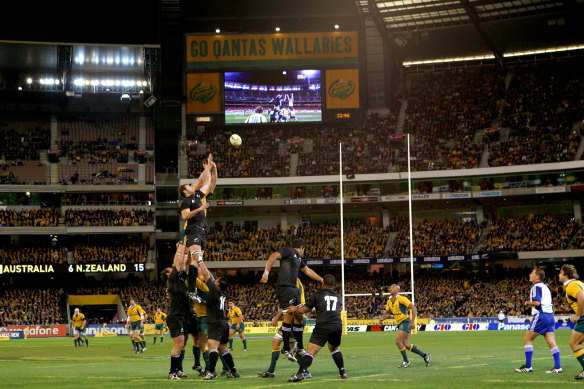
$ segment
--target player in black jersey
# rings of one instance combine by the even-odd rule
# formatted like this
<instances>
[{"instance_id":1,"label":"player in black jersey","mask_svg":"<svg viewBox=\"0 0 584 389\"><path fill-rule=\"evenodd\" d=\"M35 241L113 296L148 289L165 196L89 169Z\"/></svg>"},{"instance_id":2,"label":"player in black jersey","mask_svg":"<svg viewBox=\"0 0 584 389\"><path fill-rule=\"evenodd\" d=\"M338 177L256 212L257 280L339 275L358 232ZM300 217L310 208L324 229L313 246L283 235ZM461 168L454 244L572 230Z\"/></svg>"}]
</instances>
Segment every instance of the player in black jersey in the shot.
<instances>
[{"instance_id":1,"label":"player in black jersey","mask_svg":"<svg viewBox=\"0 0 584 389\"><path fill-rule=\"evenodd\" d=\"M187 316L189 312L189 299L187 295L187 287L185 282L188 276L190 260L185 261L185 239L178 243L173 265L172 267L165 268L161 273L161 277L167 282L168 304L168 315L166 320L173 340L173 348L171 354L171 368L169 374L169 378L174 380L188 377L181 371L182 361L181 356L184 357L183 349L186 341L185 334Z\"/></svg>"},{"instance_id":2,"label":"player in black jersey","mask_svg":"<svg viewBox=\"0 0 584 389\"><path fill-rule=\"evenodd\" d=\"M217 182L217 168L213 160L212 154L209 154L207 161L203 164L204 170L201 174L197 183L193 185L184 184L179 187L179 196L183 199L181 203L181 216L185 223L184 229L187 237L186 244L193 260L196 261L203 256L205 248L205 233L208 227L206 216L206 211L209 206L206 200L207 195L213 191Z\"/></svg>"},{"instance_id":3,"label":"player in black jersey","mask_svg":"<svg viewBox=\"0 0 584 389\"><path fill-rule=\"evenodd\" d=\"M227 298L226 293L229 284L226 278L220 277L216 279L209 271L206 267L202 259L199 259L200 273L209 289L209 293L206 307L206 311L208 326L208 341L207 345L209 349L209 371L203 380L211 380L218 376L215 370L217 362L219 358L219 352L229 369L228 378L239 378L240 376L235 367L233 358L228 349L229 329L228 319L225 312Z\"/></svg>"},{"instance_id":4,"label":"player in black jersey","mask_svg":"<svg viewBox=\"0 0 584 389\"><path fill-rule=\"evenodd\" d=\"M280 266L278 272L278 277L276 287L276 294L278 298L280 307L285 313L282 326L283 336L283 347L284 355L291 361L296 362L296 359L290 351L289 341L292 328L297 342L297 354L302 356L304 352L303 341L303 331L304 327L302 323L303 318L301 314L294 314L288 310L292 306L296 306L300 304L300 296L297 281L299 271L322 284L323 279L316 273L308 267L306 263L302 258L305 251L306 245L303 240L296 240L292 242L292 247L285 248L271 254L266 264L260 283L267 283L270 271L276 260L280 260ZM292 324L294 320L294 327Z\"/></svg>"},{"instance_id":5,"label":"player in black jersey","mask_svg":"<svg viewBox=\"0 0 584 389\"><path fill-rule=\"evenodd\" d=\"M333 275L328 274L324 276L324 281L320 290L312 294L304 306L290 308L291 311L303 313L307 313L314 308L316 309L316 325L311 336L307 349L300 366L298 372L291 377L287 382L298 382L303 380L305 371L312 363L314 358L321 348L327 343L333 359L339 370L340 378L344 380L348 378L344 368L343 356L341 352L338 348L341 343L342 326L342 322L340 313L341 309L341 297L332 289L335 283L335 279Z\"/></svg>"}]
</instances>

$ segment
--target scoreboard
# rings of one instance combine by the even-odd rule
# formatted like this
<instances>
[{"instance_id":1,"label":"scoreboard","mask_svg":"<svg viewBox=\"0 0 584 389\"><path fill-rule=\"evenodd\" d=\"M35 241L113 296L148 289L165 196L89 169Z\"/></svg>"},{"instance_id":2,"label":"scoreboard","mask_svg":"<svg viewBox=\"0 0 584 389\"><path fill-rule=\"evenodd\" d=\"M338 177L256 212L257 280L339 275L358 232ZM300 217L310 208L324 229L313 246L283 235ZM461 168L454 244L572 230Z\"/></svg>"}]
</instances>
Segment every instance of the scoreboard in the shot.
<instances>
[{"instance_id":1,"label":"scoreboard","mask_svg":"<svg viewBox=\"0 0 584 389\"><path fill-rule=\"evenodd\" d=\"M139 263L130 264L122 263L109 263L105 264L97 263L92 263L90 264L26 264L8 265L0 264L0 275L25 274L48 274L71 273L113 273L136 272L145 272L145 263Z\"/></svg>"},{"instance_id":2,"label":"scoreboard","mask_svg":"<svg viewBox=\"0 0 584 389\"><path fill-rule=\"evenodd\" d=\"M255 34L187 34L185 38L185 68L184 82L187 101L186 113L207 118L215 125L230 124L261 123L268 125L276 123L315 122L358 122L366 91L360 87L362 61L359 55L362 38L358 31L335 31L330 32ZM253 114L256 119L246 121ZM259 120L257 115L263 115L265 119Z\"/></svg>"}]
</instances>

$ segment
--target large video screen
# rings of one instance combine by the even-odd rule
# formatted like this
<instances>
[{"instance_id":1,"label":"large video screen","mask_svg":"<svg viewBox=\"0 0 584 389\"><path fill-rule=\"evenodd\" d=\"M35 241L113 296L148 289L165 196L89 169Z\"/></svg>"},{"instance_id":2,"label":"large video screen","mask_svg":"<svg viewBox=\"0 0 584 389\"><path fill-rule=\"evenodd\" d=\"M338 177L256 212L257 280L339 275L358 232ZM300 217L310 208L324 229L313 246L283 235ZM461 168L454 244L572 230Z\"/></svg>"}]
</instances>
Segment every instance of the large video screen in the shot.
<instances>
[{"instance_id":1,"label":"large video screen","mask_svg":"<svg viewBox=\"0 0 584 389\"><path fill-rule=\"evenodd\" d=\"M225 124L243 124L306 122L322 121L321 70L263 70L261 71L237 72L226 72L224 85L225 103Z\"/></svg>"}]
</instances>

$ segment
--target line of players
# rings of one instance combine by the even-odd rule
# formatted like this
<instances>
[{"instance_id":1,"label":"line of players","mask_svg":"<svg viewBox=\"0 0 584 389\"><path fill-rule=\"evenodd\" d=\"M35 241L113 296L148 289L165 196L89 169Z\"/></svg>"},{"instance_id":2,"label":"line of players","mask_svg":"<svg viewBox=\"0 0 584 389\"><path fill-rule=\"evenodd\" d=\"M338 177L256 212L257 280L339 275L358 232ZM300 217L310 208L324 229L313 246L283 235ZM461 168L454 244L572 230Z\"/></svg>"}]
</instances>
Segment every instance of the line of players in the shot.
<instances>
[{"instance_id":1,"label":"line of players","mask_svg":"<svg viewBox=\"0 0 584 389\"><path fill-rule=\"evenodd\" d=\"M270 101L271 108L268 113L269 122L293 122L297 121L296 110L294 107L294 97L292 92L290 95L286 94L283 97L280 93ZM251 114L246 118L245 123L267 123L268 119L263 114L263 106L257 106L252 114ZM244 115L247 115L247 111L244 111Z\"/></svg>"},{"instance_id":2,"label":"line of players","mask_svg":"<svg viewBox=\"0 0 584 389\"><path fill-rule=\"evenodd\" d=\"M543 282L545 278L545 269L536 266L529 275L529 280L533 284L530 293L530 298L524 304L532 309L532 319L529 327L524 337L525 364L514 370L519 373L533 373L532 359L534 351L533 342L539 335L543 335L550 349L554 362L554 368L545 372L549 374L563 373L560 358L560 351L555 340L555 319L551 293L548 287ZM584 283L578 280L578 273L573 265L566 264L561 267L558 279L564 286L566 300L573 310L575 314L570 317L570 321L575 324L569 342L570 347L583 370L573 378L577 380L584 380L584 350L581 345L584 341L584 297Z\"/></svg>"},{"instance_id":3,"label":"line of players","mask_svg":"<svg viewBox=\"0 0 584 389\"><path fill-rule=\"evenodd\" d=\"M230 337L230 328L225 312L226 293L228 286L228 279L211 274L204 264L203 257L205 246L207 195L213 191L217 180L217 170L210 153L204 166L204 170L195 186L181 185L178 193L184 198L181 204L181 214L185 223L184 236L178 244L173 266L163 270L161 274L167 281L169 304L167 321L174 344L171 356L170 379L179 379L186 376L183 372L182 366L188 334L193 336L194 345L208 353L206 370L202 371L195 351L195 368L204 375L204 381L218 377L215 369L217 362L221 359L226 377L239 377L227 344ZM260 282L267 283L270 271L276 261L280 261L276 285L276 292L283 317L283 324L273 342L272 362L268 370L257 375L266 378L272 378L281 347L284 355L291 361L300 361L299 371L287 381L295 383L311 376L307 369L320 349L327 343L342 379L347 378L340 349L342 328L340 296L333 291L335 281L332 275L321 277L308 267L302 258L306 245L302 240L296 240L288 247L270 255ZM553 335L555 323L549 289L543 283L545 272L537 267L529 276L533 285L529 300L525 304L532 307L533 319L524 339L526 362L517 372L532 372L531 361L533 353L532 341L540 334L545 336L554 357L555 365L548 373L560 373L559 352ZM421 356L429 367L431 355L423 352L409 342L410 331L415 327L416 308L408 299L401 295L399 286L394 284L390 288L391 297L381 322L392 313L398 325L396 344L403 357L402 369L409 366L406 349ZM575 379L584 379L584 349L580 346L584 339L584 284L580 281L573 265L564 265L558 278L566 288L566 299L576 313L570 320L576 324L570 340L570 345L583 370ZM298 279L299 272L320 283L322 288L303 303L303 289ZM303 346L304 314L312 309L316 308L316 323L306 351ZM290 338L292 332L296 341L296 349L290 350Z\"/></svg>"}]
</instances>

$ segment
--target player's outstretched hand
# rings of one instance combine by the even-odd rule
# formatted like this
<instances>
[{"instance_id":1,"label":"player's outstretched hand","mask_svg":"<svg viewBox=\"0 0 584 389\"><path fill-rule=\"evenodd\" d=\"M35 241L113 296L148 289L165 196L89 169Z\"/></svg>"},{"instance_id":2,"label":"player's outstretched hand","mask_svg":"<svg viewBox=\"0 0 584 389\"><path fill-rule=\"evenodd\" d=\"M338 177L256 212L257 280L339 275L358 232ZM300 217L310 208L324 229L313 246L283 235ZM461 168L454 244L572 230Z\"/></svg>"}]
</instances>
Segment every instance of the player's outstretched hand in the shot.
<instances>
[{"instance_id":1,"label":"player's outstretched hand","mask_svg":"<svg viewBox=\"0 0 584 389\"><path fill-rule=\"evenodd\" d=\"M212 164L213 162L213 157L212 153L209 153L207 161L208 164Z\"/></svg>"},{"instance_id":2,"label":"player's outstretched hand","mask_svg":"<svg viewBox=\"0 0 584 389\"><path fill-rule=\"evenodd\" d=\"M260 281L262 283L267 283L268 281L269 274L268 272L264 272Z\"/></svg>"}]
</instances>

